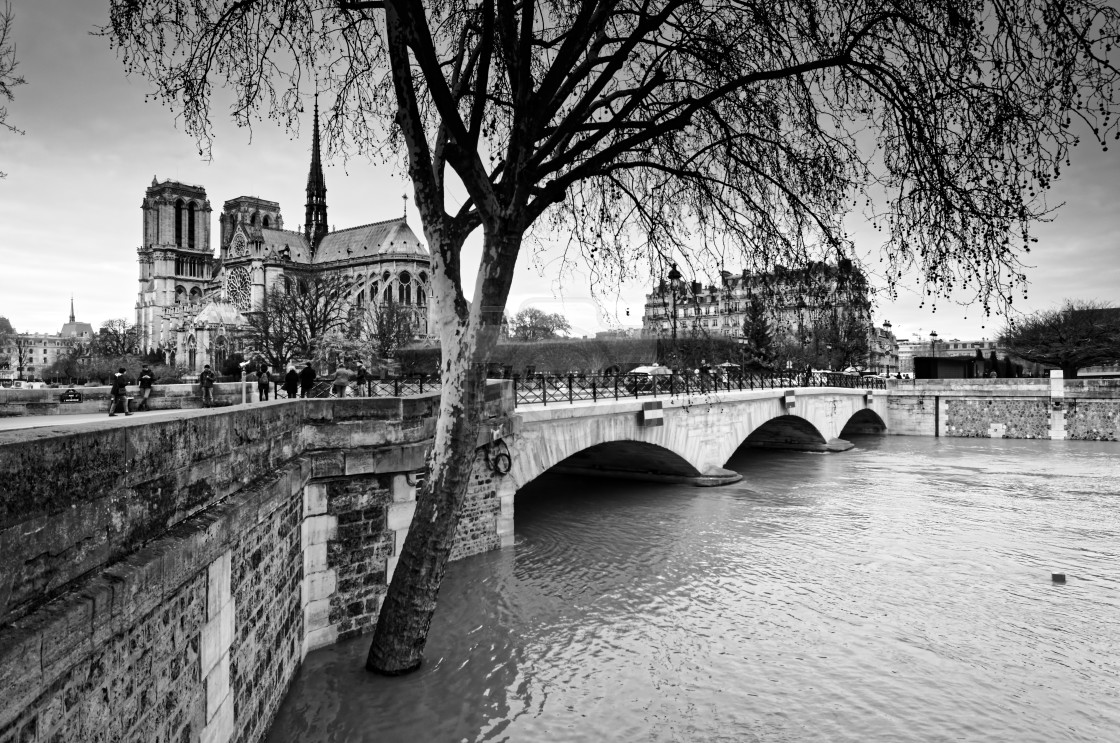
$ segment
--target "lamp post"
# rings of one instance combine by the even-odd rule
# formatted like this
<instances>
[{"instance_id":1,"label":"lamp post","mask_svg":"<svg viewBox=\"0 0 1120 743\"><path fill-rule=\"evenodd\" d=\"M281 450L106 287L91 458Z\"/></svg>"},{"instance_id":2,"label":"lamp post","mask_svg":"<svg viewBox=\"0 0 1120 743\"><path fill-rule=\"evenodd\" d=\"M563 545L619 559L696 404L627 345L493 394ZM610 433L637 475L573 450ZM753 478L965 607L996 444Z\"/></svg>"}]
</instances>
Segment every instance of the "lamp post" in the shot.
<instances>
[{"instance_id":1,"label":"lamp post","mask_svg":"<svg viewBox=\"0 0 1120 743\"><path fill-rule=\"evenodd\" d=\"M682 276L674 263L668 273L671 302L671 336L675 350L677 335L677 327L676 302L677 294L681 285L681 280Z\"/></svg>"},{"instance_id":2,"label":"lamp post","mask_svg":"<svg viewBox=\"0 0 1120 743\"><path fill-rule=\"evenodd\" d=\"M892 324L887 319L883 323L883 328L885 332L886 352L886 357L885 372L886 376L890 377L891 361L892 356L891 352L893 347L891 328L892 330Z\"/></svg>"},{"instance_id":3,"label":"lamp post","mask_svg":"<svg viewBox=\"0 0 1120 743\"><path fill-rule=\"evenodd\" d=\"M827 360L828 371L832 371L832 344L826 344Z\"/></svg>"},{"instance_id":4,"label":"lamp post","mask_svg":"<svg viewBox=\"0 0 1120 743\"><path fill-rule=\"evenodd\" d=\"M936 359L936 353L938 337L938 333L935 331L931 331L930 336L931 341L932 357Z\"/></svg>"}]
</instances>

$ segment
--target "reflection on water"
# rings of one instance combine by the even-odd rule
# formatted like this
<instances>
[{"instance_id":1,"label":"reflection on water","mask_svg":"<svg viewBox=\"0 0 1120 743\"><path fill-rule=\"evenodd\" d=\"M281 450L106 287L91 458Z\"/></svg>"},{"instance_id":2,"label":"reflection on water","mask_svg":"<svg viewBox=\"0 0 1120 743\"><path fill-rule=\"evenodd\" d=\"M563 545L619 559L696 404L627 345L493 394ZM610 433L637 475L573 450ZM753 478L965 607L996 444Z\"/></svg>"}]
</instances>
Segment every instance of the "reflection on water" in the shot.
<instances>
[{"instance_id":1,"label":"reflection on water","mask_svg":"<svg viewBox=\"0 0 1120 743\"><path fill-rule=\"evenodd\" d=\"M1120 741L1120 559L1120 491L1116 443L870 437L857 439L857 449L840 455L744 450L728 465L746 475L737 485L714 489L545 476L516 496L516 547L451 564L421 671L405 678L383 679L362 671L368 637L310 654L273 726L271 741ZM1067 585L1052 585L1050 572L1068 573Z\"/></svg>"}]
</instances>

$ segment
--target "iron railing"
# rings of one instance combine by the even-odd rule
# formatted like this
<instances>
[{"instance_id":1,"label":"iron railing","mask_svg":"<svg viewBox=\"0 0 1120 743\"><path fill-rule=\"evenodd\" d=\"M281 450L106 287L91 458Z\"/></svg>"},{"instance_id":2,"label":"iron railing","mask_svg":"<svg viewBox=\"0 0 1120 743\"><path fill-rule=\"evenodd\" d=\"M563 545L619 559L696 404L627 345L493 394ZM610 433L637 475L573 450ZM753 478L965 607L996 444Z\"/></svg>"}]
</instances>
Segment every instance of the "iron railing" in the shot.
<instances>
[{"instance_id":1,"label":"iron railing","mask_svg":"<svg viewBox=\"0 0 1120 743\"><path fill-rule=\"evenodd\" d=\"M516 404L540 404L573 403L577 401L685 395L764 389L782 389L802 387L837 387L871 389L885 389L885 379L826 372L787 374L767 372L740 372L704 374L686 372L661 375L631 374L609 375L537 375L527 378L513 377Z\"/></svg>"},{"instance_id":2,"label":"iron railing","mask_svg":"<svg viewBox=\"0 0 1120 743\"><path fill-rule=\"evenodd\" d=\"M579 401L617 400L630 398L671 396L752 390L803 388L808 387L836 387L858 389L886 389L885 378L830 372L810 372L787 374L776 372L733 372L707 374L689 372L660 375L634 374L604 375L563 375L541 374L524 377L513 375L515 405L572 403ZM345 396L394 397L415 395L439 390L439 377L403 377L405 378L367 380L364 384L350 383ZM335 397L332 380L321 380L316 382L308 396L318 398ZM275 399L283 399L288 396L280 385L275 384Z\"/></svg>"}]
</instances>

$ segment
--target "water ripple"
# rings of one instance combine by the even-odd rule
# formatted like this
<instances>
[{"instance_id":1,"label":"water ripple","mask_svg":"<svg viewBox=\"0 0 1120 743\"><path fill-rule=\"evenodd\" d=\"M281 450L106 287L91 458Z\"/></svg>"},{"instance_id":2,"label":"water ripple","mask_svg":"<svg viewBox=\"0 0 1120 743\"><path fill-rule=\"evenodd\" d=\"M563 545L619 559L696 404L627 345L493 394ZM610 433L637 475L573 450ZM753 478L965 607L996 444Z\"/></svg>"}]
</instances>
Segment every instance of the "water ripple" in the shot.
<instances>
[{"instance_id":1,"label":"water ripple","mask_svg":"<svg viewBox=\"0 0 1120 743\"><path fill-rule=\"evenodd\" d=\"M1120 601L1116 445L1076 442L894 438L857 440L857 448L840 456L745 450L729 464L746 476L738 485L713 489L545 477L517 497L515 547L451 564L421 671L401 679L380 679L361 670L368 639L362 638L310 654L271 732L271 741L955 741L1114 741L1120 726ZM1050 572L1067 573L1067 585L1051 584Z\"/></svg>"}]
</instances>

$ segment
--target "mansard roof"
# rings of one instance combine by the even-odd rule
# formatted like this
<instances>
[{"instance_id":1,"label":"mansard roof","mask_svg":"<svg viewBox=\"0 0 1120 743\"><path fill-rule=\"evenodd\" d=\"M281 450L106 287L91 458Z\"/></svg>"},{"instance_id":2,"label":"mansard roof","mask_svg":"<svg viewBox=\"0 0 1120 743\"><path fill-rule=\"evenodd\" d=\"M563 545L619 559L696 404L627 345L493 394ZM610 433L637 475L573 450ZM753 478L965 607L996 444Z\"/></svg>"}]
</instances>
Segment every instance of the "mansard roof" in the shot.
<instances>
[{"instance_id":1,"label":"mansard roof","mask_svg":"<svg viewBox=\"0 0 1120 743\"><path fill-rule=\"evenodd\" d=\"M428 251L402 217L328 233L322 240L314 256L314 263L325 263L366 258L371 259L413 258L428 261L429 257Z\"/></svg>"}]
</instances>

